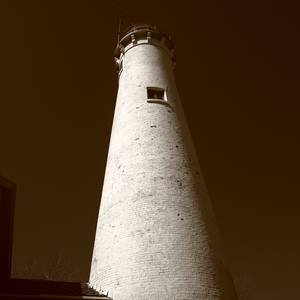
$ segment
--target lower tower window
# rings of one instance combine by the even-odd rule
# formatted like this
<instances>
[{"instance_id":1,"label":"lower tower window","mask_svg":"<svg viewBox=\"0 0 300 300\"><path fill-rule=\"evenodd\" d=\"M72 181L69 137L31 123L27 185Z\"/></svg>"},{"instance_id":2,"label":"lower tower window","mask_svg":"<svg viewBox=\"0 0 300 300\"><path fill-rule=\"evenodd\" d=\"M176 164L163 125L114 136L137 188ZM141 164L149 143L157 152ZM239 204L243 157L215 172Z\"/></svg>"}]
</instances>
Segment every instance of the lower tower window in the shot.
<instances>
[{"instance_id":1,"label":"lower tower window","mask_svg":"<svg viewBox=\"0 0 300 300\"><path fill-rule=\"evenodd\" d=\"M155 99L160 100L167 100L166 97L166 93L165 89L157 87L147 87L147 98L151 100Z\"/></svg>"}]
</instances>

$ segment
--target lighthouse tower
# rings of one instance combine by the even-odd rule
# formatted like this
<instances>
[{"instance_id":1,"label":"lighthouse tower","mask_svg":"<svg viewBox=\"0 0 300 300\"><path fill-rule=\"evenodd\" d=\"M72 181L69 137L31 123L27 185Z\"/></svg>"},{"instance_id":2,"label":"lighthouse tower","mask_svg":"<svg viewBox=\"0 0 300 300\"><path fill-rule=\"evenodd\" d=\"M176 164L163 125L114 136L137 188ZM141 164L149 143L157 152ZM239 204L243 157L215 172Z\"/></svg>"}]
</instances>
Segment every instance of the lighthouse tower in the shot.
<instances>
[{"instance_id":1,"label":"lighthouse tower","mask_svg":"<svg viewBox=\"0 0 300 300\"><path fill-rule=\"evenodd\" d=\"M226 271L221 262L215 222L205 185L203 181L192 141L185 120L174 78L175 53L171 37L166 33L155 26L145 25L131 26L121 37L116 50L115 57L119 71L119 85L99 214L91 268L90 283L95 289L106 293L115 300L158 300L191 299L195 300L218 299L235 299L233 289L230 285Z\"/></svg>"}]
</instances>

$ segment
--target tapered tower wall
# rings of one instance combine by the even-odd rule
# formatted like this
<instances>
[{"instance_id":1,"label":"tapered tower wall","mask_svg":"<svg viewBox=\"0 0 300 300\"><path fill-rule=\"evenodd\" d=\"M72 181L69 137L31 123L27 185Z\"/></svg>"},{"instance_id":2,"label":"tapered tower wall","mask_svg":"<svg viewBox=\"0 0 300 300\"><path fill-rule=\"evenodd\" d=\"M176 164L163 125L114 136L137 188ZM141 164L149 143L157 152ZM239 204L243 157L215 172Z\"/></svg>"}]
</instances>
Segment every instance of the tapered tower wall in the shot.
<instances>
[{"instance_id":1,"label":"tapered tower wall","mask_svg":"<svg viewBox=\"0 0 300 300\"><path fill-rule=\"evenodd\" d=\"M173 74L174 61L170 44L166 43L164 38L149 38L143 35L138 38L131 36L131 41L124 46L118 56L120 68L118 92L98 221L91 269L90 282L94 288L108 293L114 300L123 299L196 299L233 299L225 284L225 274L222 270L216 236L215 222L206 190L189 133L185 121ZM149 99L148 87L161 89L164 93L163 99Z\"/></svg>"}]
</instances>

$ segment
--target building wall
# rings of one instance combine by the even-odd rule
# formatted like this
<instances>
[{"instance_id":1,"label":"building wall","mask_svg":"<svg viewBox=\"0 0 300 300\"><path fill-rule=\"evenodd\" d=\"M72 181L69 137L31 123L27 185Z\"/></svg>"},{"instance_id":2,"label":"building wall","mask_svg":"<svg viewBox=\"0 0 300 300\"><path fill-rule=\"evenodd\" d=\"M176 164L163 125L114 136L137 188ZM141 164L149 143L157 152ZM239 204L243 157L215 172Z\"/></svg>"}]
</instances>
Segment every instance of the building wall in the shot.
<instances>
[{"instance_id":1,"label":"building wall","mask_svg":"<svg viewBox=\"0 0 300 300\"><path fill-rule=\"evenodd\" d=\"M13 236L14 219L15 197L15 192L16 188L14 184L0 176L0 278L9 278L11 274L11 260L12 256Z\"/></svg>"}]
</instances>

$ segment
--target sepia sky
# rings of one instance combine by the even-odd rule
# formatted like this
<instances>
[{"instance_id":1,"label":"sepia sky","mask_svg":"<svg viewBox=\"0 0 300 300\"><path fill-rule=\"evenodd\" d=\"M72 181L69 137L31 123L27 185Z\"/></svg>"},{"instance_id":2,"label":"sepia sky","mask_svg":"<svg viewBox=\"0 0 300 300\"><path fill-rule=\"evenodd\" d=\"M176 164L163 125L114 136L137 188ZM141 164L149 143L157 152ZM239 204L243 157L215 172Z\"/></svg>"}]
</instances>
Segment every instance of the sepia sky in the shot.
<instances>
[{"instance_id":1,"label":"sepia sky","mask_svg":"<svg viewBox=\"0 0 300 300\"><path fill-rule=\"evenodd\" d=\"M299 299L300 235L299 201L300 197L299 179L300 165L299 119L300 79L299 9L294 1L206 1L135 1L122 2L125 26L137 22L157 24L168 30L174 38L177 58L176 82L214 208L223 241L227 262L242 300L266 300ZM113 55L116 39L118 11L113 1L28 1L2 0L0 4L1 57L0 124L0 174L17 184L13 261L15 274L39 277L87 281L88 274L117 89L117 79L114 68ZM66 264L58 274L54 269L61 266L61 260Z\"/></svg>"}]
</instances>

